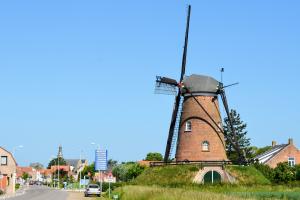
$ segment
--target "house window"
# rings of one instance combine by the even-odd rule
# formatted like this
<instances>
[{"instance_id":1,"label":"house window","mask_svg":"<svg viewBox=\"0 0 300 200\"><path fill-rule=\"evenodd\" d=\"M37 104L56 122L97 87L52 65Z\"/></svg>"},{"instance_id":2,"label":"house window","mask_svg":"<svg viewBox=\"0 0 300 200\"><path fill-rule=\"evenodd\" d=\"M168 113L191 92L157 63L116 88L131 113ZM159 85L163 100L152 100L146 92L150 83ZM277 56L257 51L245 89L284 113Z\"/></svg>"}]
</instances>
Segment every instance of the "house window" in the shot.
<instances>
[{"instance_id":1,"label":"house window","mask_svg":"<svg viewBox=\"0 0 300 200\"><path fill-rule=\"evenodd\" d=\"M202 141L202 151L209 151L209 142L208 141L204 141L203 143Z\"/></svg>"},{"instance_id":2,"label":"house window","mask_svg":"<svg viewBox=\"0 0 300 200\"><path fill-rule=\"evenodd\" d=\"M289 156L288 161L289 166L293 166L291 167L295 166L296 162L295 164L295 158L294 157L290 157Z\"/></svg>"},{"instance_id":3,"label":"house window","mask_svg":"<svg viewBox=\"0 0 300 200\"><path fill-rule=\"evenodd\" d=\"M192 125L191 121L187 121L185 124L185 131L188 132L192 131Z\"/></svg>"},{"instance_id":4,"label":"house window","mask_svg":"<svg viewBox=\"0 0 300 200\"><path fill-rule=\"evenodd\" d=\"M7 165L7 156L1 156L1 166L6 165Z\"/></svg>"}]
</instances>

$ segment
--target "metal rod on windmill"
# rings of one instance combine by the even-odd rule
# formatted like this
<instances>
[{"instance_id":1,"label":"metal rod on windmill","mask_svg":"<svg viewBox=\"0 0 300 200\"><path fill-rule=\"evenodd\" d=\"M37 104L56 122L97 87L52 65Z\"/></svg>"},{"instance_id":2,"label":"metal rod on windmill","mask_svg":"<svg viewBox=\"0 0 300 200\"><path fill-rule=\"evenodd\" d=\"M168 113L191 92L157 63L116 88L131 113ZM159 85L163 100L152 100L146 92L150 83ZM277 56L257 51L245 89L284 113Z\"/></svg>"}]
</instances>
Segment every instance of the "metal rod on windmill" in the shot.
<instances>
[{"instance_id":1,"label":"metal rod on windmill","mask_svg":"<svg viewBox=\"0 0 300 200\"><path fill-rule=\"evenodd\" d=\"M220 70L221 76L221 83L223 83L223 77L224 69L223 66Z\"/></svg>"}]
</instances>

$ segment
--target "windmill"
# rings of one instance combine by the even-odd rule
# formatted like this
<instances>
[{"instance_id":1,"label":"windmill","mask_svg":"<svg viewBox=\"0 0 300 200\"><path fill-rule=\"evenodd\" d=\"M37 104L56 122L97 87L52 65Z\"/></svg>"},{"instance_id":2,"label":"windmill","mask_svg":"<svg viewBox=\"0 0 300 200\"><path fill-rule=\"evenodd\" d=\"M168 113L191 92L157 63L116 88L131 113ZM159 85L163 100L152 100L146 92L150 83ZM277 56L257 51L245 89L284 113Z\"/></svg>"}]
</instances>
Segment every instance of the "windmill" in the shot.
<instances>
[{"instance_id":1,"label":"windmill","mask_svg":"<svg viewBox=\"0 0 300 200\"><path fill-rule=\"evenodd\" d=\"M179 82L172 78L156 76L156 85L155 92L159 94L167 94L176 95L169 131L164 158L164 162L169 162L175 147L176 149L175 161L221 161L228 160L226 155L224 138L224 134L218 100L219 95L220 96L229 121L229 125L234 137L228 139L238 154L238 162L242 164L247 162L244 151L239 146L232 121L225 92L227 86L211 77L203 75L197 75L193 74L189 76L185 75L189 30L191 7L189 4L188 8L184 46L180 77Z\"/></svg>"}]
</instances>

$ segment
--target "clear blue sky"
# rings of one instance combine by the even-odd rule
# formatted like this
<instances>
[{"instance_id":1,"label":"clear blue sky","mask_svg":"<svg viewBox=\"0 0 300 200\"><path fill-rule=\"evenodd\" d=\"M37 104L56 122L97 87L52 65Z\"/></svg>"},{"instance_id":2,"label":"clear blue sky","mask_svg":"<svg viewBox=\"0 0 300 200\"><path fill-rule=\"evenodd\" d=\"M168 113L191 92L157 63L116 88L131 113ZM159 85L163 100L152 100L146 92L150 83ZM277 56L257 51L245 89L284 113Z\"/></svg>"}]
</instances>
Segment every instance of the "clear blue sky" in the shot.
<instances>
[{"instance_id":1,"label":"clear blue sky","mask_svg":"<svg viewBox=\"0 0 300 200\"><path fill-rule=\"evenodd\" d=\"M156 74L178 78L181 62L187 4L191 2L192 8L191 23L187 67L187 73L207 74L219 78L219 67L225 67L225 84L239 81L240 85L227 90L230 107L236 109L248 126L249 135L253 145L260 146L269 145L273 139L283 144L290 137L294 138L296 144L300 147L299 106L300 42L300 1L279 1L273 0L259 1L166 1L46 1L0 1L0 145L10 150L20 144L24 145L23 149L16 151L16 157L21 166L37 161L47 163L50 157L57 154L58 145L62 143L65 157L72 158L79 157L81 148L85 157L92 159L94 147L89 144L95 142L108 149L111 158L121 161L142 159L150 151L164 152L174 97L154 94L154 83Z\"/></svg>"}]
</instances>

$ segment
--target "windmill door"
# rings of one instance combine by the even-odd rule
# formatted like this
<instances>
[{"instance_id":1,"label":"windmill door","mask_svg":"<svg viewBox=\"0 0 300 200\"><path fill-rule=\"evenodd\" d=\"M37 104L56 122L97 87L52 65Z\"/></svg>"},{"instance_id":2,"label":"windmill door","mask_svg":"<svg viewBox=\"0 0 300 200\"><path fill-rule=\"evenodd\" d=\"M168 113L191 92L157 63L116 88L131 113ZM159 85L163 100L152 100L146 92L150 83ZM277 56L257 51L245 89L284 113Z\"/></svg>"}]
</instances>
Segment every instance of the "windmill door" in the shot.
<instances>
[{"instance_id":1,"label":"windmill door","mask_svg":"<svg viewBox=\"0 0 300 200\"><path fill-rule=\"evenodd\" d=\"M221 181L221 176L217 171L213 171L213 170L208 172L204 175L203 182L206 184L213 184L220 183Z\"/></svg>"}]
</instances>

